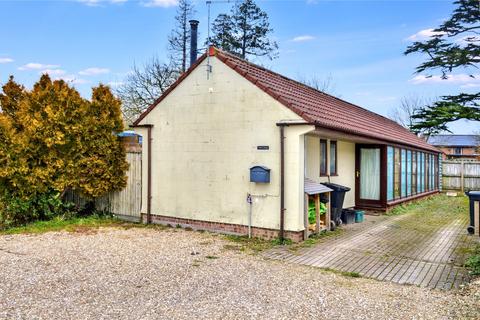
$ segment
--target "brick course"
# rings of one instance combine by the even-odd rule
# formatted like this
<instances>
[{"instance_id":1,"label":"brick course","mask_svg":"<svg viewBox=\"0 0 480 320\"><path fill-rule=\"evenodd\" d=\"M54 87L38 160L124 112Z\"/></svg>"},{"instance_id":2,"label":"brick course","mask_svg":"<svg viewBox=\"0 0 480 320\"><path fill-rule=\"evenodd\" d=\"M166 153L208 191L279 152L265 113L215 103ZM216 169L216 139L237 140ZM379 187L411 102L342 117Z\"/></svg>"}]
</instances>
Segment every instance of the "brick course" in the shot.
<instances>
[{"instance_id":1,"label":"brick course","mask_svg":"<svg viewBox=\"0 0 480 320\"><path fill-rule=\"evenodd\" d=\"M152 214L150 217L150 223L175 226L179 225L183 228L191 228L195 230L201 230L237 235L248 235L248 226L244 225L232 224L188 219ZM256 227L251 227L252 236L268 240L278 238L279 234L279 230ZM303 238L304 234L303 231L291 231L285 230L285 237L295 242L299 242L304 240ZM147 214L142 214L142 222L147 224Z\"/></svg>"}]
</instances>

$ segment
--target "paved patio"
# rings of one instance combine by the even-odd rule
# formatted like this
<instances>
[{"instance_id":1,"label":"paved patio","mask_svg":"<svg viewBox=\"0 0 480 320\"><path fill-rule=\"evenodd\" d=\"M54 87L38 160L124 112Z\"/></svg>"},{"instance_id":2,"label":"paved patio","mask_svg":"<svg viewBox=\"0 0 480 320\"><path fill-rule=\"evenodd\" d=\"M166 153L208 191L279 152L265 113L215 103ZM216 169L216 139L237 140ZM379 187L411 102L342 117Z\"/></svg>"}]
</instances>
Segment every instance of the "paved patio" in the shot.
<instances>
[{"instance_id":1,"label":"paved patio","mask_svg":"<svg viewBox=\"0 0 480 320\"><path fill-rule=\"evenodd\" d=\"M406 214L393 217L382 216L378 217L368 216L364 223L345 226L345 232L329 235L312 247L293 250L287 247L276 248L266 253L266 257L292 263L332 269L347 272L355 272L365 277L402 284L410 284L424 287L448 290L453 288L457 288L468 280L468 274L462 266L465 258L464 248L470 245L474 240L472 236L468 236L466 231L467 217L458 217L446 224L441 225L428 232L421 232L415 229L415 216Z\"/></svg>"}]
</instances>

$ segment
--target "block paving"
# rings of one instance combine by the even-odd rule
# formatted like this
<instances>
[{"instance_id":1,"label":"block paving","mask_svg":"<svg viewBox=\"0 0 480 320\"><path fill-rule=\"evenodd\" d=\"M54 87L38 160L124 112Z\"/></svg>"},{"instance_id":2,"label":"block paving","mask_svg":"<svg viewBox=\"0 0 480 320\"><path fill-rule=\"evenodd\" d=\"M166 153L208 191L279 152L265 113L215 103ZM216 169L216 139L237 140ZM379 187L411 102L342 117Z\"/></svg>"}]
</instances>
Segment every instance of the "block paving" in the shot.
<instances>
[{"instance_id":1,"label":"block paving","mask_svg":"<svg viewBox=\"0 0 480 320\"><path fill-rule=\"evenodd\" d=\"M379 217L367 216L366 222L352 225L346 225L344 233L327 235L312 247L307 247L294 250L288 247L278 247L266 252L265 257L291 263L338 270L344 272L355 272L362 276L379 280L445 290L457 288L469 280L468 272L463 266L465 258L465 248L472 245L476 239L466 233L467 218L457 218L446 225L440 226L428 233L423 233L401 227L397 224L405 219L414 219L410 214L392 217L383 216Z\"/></svg>"}]
</instances>

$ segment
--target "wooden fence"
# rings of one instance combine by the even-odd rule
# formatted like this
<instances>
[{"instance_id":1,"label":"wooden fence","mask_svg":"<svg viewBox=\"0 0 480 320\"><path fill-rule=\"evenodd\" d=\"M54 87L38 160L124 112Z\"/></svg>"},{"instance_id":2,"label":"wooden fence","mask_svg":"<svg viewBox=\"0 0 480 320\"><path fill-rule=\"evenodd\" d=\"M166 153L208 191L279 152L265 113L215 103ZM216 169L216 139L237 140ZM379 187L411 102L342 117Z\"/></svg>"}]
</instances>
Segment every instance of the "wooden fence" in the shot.
<instances>
[{"instance_id":1,"label":"wooden fence","mask_svg":"<svg viewBox=\"0 0 480 320\"><path fill-rule=\"evenodd\" d=\"M442 163L442 169L443 183L442 188L445 190L458 190L462 191L475 190L480 190L480 161L452 161L444 160Z\"/></svg>"},{"instance_id":2,"label":"wooden fence","mask_svg":"<svg viewBox=\"0 0 480 320\"><path fill-rule=\"evenodd\" d=\"M142 157L141 152L128 152L126 157L129 164L129 169L127 172L127 185L123 190L110 193L100 198L95 199L95 207L99 210L105 210L114 214L123 220L134 221L140 221L141 217L141 200L142 178L141 167L142 169ZM89 201L76 192L68 192L65 200L73 202L80 207L85 205Z\"/></svg>"}]
</instances>

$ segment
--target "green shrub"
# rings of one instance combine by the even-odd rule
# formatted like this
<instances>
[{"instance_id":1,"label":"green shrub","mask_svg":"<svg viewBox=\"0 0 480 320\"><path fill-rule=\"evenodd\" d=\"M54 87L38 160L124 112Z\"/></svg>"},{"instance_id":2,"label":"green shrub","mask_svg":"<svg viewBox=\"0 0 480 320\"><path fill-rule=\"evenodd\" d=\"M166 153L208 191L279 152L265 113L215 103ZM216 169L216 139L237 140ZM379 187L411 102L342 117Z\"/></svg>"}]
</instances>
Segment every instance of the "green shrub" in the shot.
<instances>
[{"instance_id":1,"label":"green shrub","mask_svg":"<svg viewBox=\"0 0 480 320\"><path fill-rule=\"evenodd\" d=\"M25 199L11 194L6 193L0 197L0 228L14 227L35 221L42 221L49 220L57 216L71 217L75 214L74 205L71 203L67 203L62 200L59 193L52 191L40 194L36 194Z\"/></svg>"}]
</instances>

